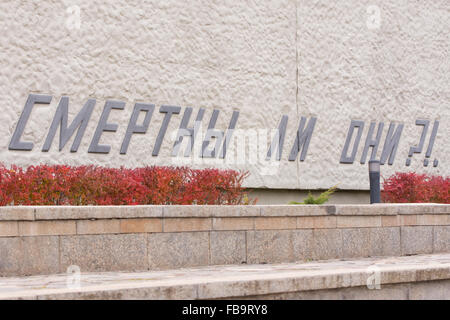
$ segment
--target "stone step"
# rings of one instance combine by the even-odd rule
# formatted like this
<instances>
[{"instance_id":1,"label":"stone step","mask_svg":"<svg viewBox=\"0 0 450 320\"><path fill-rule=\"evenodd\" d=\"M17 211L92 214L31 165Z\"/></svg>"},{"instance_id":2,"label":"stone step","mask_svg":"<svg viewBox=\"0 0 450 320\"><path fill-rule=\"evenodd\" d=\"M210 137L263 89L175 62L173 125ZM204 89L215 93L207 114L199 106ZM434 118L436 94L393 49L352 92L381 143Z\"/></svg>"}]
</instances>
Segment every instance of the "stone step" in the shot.
<instances>
[{"instance_id":1,"label":"stone step","mask_svg":"<svg viewBox=\"0 0 450 320\"><path fill-rule=\"evenodd\" d=\"M127 273L123 272L68 274L6 278L0 278L0 299L232 299L236 298L267 299L450 299L450 253L397 257L369 258L354 260L337 260L302 263L212 266L161 271Z\"/></svg>"}]
</instances>

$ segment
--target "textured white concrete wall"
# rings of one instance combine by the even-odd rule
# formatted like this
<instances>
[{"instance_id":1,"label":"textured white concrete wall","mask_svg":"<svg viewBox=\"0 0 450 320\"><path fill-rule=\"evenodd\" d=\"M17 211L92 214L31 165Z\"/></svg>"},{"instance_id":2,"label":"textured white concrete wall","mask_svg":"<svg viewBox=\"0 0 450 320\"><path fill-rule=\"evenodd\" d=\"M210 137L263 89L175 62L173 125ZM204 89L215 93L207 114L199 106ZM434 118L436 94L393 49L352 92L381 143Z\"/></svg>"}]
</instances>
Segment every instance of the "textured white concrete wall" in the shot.
<instances>
[{"instance_id":1,"label":"textured white concrete wall","mask_svg":"<svg viewBox=\"0 0 450 320\"><path fill-rule=\"evenodd\" d=\"M380 155L389 122L405 124L394 166L382 166L383 175L387 176L397 171L416 171L449 175L450 63L449 57L450 3L446 0L408 1L364 1L348 0L336 2L305 0L248 1L114 0L26 1L12 0L0 2L0 103L2 107L0 133L0 163L27 165L39 163L94 164L110 166L177 165L185 163L170 156L176 131L186 105L194 108L191 124L200 106L206 109L203 125L205 129L213 109L221 110L216 128L226 130L234 109L240 111L237 129L271 130L276 129L283 113L289 116L286 138L281 162L268 167L262 158L237 164L227 158L226 167L248 170L252 173L246 184L251 187L288 188L327 188L337 183L344 189L368 189L367 165L358 164L370 121L385 121L385 129L377 155ZM59 101L64 94L70 97L70 122L89 97L98 100L78 152L70 153L73 137L62 151L58 152L59 132L49 152L40 152ZM11 151L8 146L29 93L53 95L51 105L36 105L21 140L34 142L33 151ZM423 166L424 152L414 155L410 168L404 165L410 148L419 142L421 127L415 125L416 119L439 120L440 125L430 162L439 159L439 167ZM116 133L104 132L100 143L111 145L110 154L92 154L87 152L106 99L122 100L127 103L124 111L113 110L108 122L120 124ZM126 156L118 153L135 102L154 103L156 107L147 134L133 136ZM318 118L305 162L287 160L301 116ZM339 160L351 120L364 120L366 124L354 164L340 164ZM151 154L164 115L157 111L162 104L182 106L181 114L173 116L158 158ZM192 165L223 167L224 161L200 163L196 160ZM247 152L249 157L255 153L251 148ZM428 146L430 127L424 149ZM266 143L260 153L268 151Z\"/></svg>"}]
</instances>

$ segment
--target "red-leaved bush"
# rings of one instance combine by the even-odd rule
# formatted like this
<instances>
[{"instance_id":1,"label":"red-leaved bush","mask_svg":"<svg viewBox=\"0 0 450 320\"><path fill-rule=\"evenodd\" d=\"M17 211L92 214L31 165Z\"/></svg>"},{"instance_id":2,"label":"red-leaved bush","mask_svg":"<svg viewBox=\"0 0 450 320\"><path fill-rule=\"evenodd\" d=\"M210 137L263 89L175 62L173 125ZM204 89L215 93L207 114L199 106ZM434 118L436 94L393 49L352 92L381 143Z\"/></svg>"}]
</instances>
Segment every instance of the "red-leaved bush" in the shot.
<instances>
[{"instance_id":1,"label":"red-leaved bush","mask_svg":"<svg viewBox=\"0 0 450 320\"><path fill-rule=\"evenodd\" d=\"M184 167L146 167L133 169L121 168L110 168L94 166L82 166L74 167L62 165L39 165L26 168L15 166L8 168L0 165L0 205L115 205L172 204L197 204L201 205L224 204L248 204L248 198L242 184L248 173L231 170L205 169L192 169Z\"/></svg>"},{"instance_id":2,"label":"red-leaved bush","mask_svg":"<svg viewBox=\"0 0 450 320\"><path fill-rule=\"evenodd\" d=\"M393 203L450 203L450 177L434 176L429 176L425 174L407 173L397 173L384 180L382 194L381 195L384 202Z\"/></svg>"}]
</instances>

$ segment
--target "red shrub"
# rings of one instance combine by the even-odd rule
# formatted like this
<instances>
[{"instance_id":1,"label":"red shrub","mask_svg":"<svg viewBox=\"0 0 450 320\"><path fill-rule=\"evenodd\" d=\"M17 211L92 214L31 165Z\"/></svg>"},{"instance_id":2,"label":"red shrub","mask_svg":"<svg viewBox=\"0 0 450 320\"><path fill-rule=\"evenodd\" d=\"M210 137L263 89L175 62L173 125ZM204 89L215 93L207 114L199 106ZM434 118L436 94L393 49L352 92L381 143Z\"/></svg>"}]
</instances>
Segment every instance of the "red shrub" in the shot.
<instances>
[{"instance_id":1,"label":"red shrub","mask_svg":"<svg viewBox=\"0 0 450 320\"><path fill-rule=\"evenodd\" d=\"M397 173L387 179L385 179L383 185L382 198L384 202L395 203L450 203L450 177L433 176L429 176L425 174L407 173Z\"/></svg>"},{"instance_id":2,"label":"red shrub","mask_svg":"<svg viewBox=\"0 0 450 320\"><path fill-rule=\"evenodd\" d=\"M4 206L11 202L11 198L6 187L10 185L10 177L7 171L4 166L0 165L0 206Z\"/></svg>"},{"instance_id":3,"label":"red shrub","mask_svg":"<svg viewBox=\"0 0 450 320\"><path fill-rule=\"evenodd\" d=\"M0 205L130 205L153 204L242 204L246 203L245 189L241 186L247 174L231 170L224 170L210 169L196 170L183 167L146 167L134 169L87 166L72 167L61 165L38 165L23 169L14 165L10 169L0 166Z\"/></svg>"}]
</instances>

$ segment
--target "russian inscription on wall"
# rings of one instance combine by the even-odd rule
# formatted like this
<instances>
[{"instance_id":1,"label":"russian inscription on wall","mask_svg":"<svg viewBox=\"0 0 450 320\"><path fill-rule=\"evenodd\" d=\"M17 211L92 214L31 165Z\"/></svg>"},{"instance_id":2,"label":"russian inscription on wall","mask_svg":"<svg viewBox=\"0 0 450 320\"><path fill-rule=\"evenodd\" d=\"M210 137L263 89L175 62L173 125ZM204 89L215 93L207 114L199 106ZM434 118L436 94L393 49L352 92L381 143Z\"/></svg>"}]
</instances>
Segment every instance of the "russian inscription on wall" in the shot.
<instances>
[{"instance_id":1,"label":"russian inscription on wall","mask_svg":"<svg viewBox=\"0 0 450 320\"><path fill-rule=\"evenodd\" d=\"M393 165L396 159L397 151L402 135L405 124L392 122L387 125L383 122L372 122L368 124L361 120L349 119L349 127L339 161L343 164L353 164L356 160L357 153L362 146L362 154L359 162L364 165L367 160L380 160L381 164ZM204 158L217 158L224 159L235 129L238 128L239 111L233 111L227 130L216 129L216 123L221 111L216 109L212 112L208 125L208 129L203 137L198 137L199 127L204 119L205 109L199 107L193 127L187 127L193 112L193 107L185 107L171 154L177 157L183 138L189 139L189 143L183 154L184 158L192 155L195 139L201 139L202 145L201 152L196 156ZM59 139L58 150L62 151L70 139L74 136L70 151L77 153L96 104L96 99L88 99L70 124L68 120L69 110L69 97L63 96L59 102L41 150L43 152L48 152L53 144L59 128ZM266 160L281 160L284 147L287 143L290 149L287 161L305 161L317 122L321 120L317 117L301 117L294 137L286 137L286 130L289 119L288 115L280 115L280 121L272 140L268 147ZM420 137L416 145L410 147L409 151L404 161L405 166L410 166L412 157L416 154L421 154L426 150L422 166L428 167L431 161L433 167L438 167L439 159L432 159L432 153L439 127L439 120L417 119L414 125L422 127ZM32 151L35 147L33 142L23 140L22 136L34 108L44 104L50 104L53 98L51 95L30 94L23 109L9 143L9 150ZM125 134L121 139L120 154L125 155L128 151L130 142L134 134L146 134L151 122L156 106L150 103L135 103ZM109 154L112 146L100 144L100 138L104 132L116 132L120 124L108 122L109 116L113 110L125 110L126 103L122 101L108 100L105 104L88 149L88 153ZM155 124L160 127L150 154L154 157L158 156L170 122L182 112L182 106L161 105L157 111L165 116L160 124ZM370 125L367 135L363 138L363 130L366 125ZM380 159L376 159L377 152L380 147L382 151ZM387 131L384 141L380 140L385 129ZM144 118L142 122L138 123L139 117L143 112Z\"/></svg>"}]
</instances>

